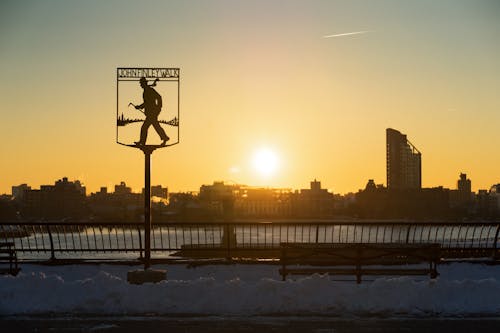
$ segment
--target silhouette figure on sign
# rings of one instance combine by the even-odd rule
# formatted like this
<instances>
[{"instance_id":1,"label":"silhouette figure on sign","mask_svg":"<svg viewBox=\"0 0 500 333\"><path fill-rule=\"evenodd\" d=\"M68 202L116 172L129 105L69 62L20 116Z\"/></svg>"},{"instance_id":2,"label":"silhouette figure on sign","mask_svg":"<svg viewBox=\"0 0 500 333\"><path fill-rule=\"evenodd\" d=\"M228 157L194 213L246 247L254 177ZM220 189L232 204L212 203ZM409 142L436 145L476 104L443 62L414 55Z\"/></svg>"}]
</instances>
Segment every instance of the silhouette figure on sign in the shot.
<instances>
[{"instance_id":1,"label":"silhouette figure on sign","mask_svg":"<svg viewBox=\"0 0 500 333\"><path fill-rule=\"evenodd\" d=\"M137 145L145 145L147 138L148 130L151 125L155 128L162 141L161 145L164 146L169 139L164 130L161 126L158 121L158 117L162 107L162 98L160 94L154 89L151 87L156 85L156 81L151 85L153 86L148 85L146 78L141 77L140 81L140 85L143 89L143 103L140 105L135 105L131 103L128 105L133 105L137 109L144 113L146 117L141 128L140 137L139 141L134 142ZM140 110L144 109L144 111Z\"/></svg>"}]
</instances>

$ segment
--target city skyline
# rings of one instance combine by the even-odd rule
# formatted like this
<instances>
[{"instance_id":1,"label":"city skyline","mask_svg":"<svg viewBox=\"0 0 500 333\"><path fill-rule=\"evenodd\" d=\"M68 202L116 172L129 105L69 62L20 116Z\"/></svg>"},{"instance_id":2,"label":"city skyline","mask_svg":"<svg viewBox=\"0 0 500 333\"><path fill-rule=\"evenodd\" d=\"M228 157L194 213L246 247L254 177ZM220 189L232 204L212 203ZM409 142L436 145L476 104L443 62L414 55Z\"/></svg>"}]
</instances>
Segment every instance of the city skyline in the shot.
<instances>
[{"instance_id":1,"label":"city skyline","mask_svg":"<svg viewBox=\"0 0 500 333\"><path fill-rule=\"evenodd\" d=\"M324 181L313 177L304 184L298 187L285 186L283 187L261 186L253 184L248 184L229 182L222 180L213 180L209 182L197 185L197 188L185 191L170 191L168 184L162 184L156 183L151 186L155 187L163 187L168 190L168 193L199 193L201 188L207 186L211 186L215 184L221 184L229 186L238 186L246 188L280 190L294 192L306 188L308 184L315 183L321 183ZM136 189L128 186L127 180L121 180L115 184L109 185L101 185L96 190L88 191L85 183L78 179L71 179L64 176L51 181L55 184L62 182L67 182L76 183L83 188L87 196L100 192L104 189L110 193L109 190L121 186L126 186L130 189L131 193L144 193L144 187ZM467 180L469 190L473 193L481 191L488 191L492 188L500 185L500 183L493 184L487 188L482 188L477 191L472 190L473 181L464 173L459 173L455 179L455 183L452 187L448 188L442 185L439 185L432 188L442 188L448 190L459 190L465 185L461 184ZM27 189L35 190L53 186L53 185L46 182L37 186L32 186L28 183L24 182L19 184L12 184L8 193L0 193L0 195L9 195L16 196L15 191L20 191ZM382 186L386 189L391 189L385 184L379 182L375 183L374 179L368 179L364 186L358 189L343 193L337 192L329 188L325 188L328 192L337 195L348 195L357 193L366 189L367 183L376 186ZM427 188L423 187L421 188L406 188L406 190L422 190ZM400 190L405 188L396 188L396 191Z\"/></svg>"},{"instance_id":2,"label":"city skyline","mask_svg":"<svg viewBox=\"0 0 500 333\"><path fill-rule=\"evenodd\" d=\"M392 127L406 134L422 153L422 187L455 187L458 174L465 173L472 178L472 190L485 189L500 182L498 144L500 67L498 62L500 27L500 5L492 1L428 1L410 2L388 1L291 1L284 3L271 2L215 1L210 2L148 1L147 6L153 9L146 18L140 17L144 4L122 1L68 3L64 1L6 1L0 4L1 27L0 96L2 100L0 193L9 193L11 186L26 183L36 187L64 176L82 181L90 192L96 192L102 185L109 187L124 180L135 190L144 187L142 153L115 144L116 116L116 68L122 66L180 67L182 71L180 103L181 144L155 154L152 160L152 184L167 184L173 192L189 191L216 180L259 186L302 188L313 178L322 180L323 186L337 193L354 192L364 187L368 178L385 184L386 174L384 129Z\"/></svg>"}]
</instances>

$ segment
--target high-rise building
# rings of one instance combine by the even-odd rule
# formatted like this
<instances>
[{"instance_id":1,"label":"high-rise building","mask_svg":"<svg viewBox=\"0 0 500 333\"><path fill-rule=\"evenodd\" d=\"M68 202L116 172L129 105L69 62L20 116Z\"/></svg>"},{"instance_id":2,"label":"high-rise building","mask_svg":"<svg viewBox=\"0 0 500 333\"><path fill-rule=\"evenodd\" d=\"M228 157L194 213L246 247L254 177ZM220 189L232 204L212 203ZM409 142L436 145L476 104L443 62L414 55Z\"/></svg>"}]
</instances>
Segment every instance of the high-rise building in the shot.
<instances>
[{"instance_id":1,"label":"high-rise building","mask_svg":"<svg viewBox=\"0 0 500 333\"><path fill-rule=\"evenodd\" d=\"M457 190L450 190L450 208L464 208L468 209L471 205L473 200L473 196L471 188L471 180L466 177L468 176L464 173L460 173L460 178L457 182Z\"/></svg>"},{"instance_id":2,"label":"high-rise building","mask_svg":"<svg viewBox=\"0 0 500 333\"><path fill-rule=\"evenodd\" d=\"M460 173L460 178L457 182L457 189L459 193L461 200L465 202L470 201L472 197L471 182L472 181L466 177L468 176L464 173Z\"/></svg>"},{"instance_id":3,"label":"high-rise building","mask_svg":"<svg viewBox=\"0 0 500 333\"><path fill-rule=\"evenodd\" d=\"M407 138L407 136L394 129L388 128L386 130L386 147L387 169L387 187L390 189L421 189L421 153Z\"/></svg>"}]
</instances>

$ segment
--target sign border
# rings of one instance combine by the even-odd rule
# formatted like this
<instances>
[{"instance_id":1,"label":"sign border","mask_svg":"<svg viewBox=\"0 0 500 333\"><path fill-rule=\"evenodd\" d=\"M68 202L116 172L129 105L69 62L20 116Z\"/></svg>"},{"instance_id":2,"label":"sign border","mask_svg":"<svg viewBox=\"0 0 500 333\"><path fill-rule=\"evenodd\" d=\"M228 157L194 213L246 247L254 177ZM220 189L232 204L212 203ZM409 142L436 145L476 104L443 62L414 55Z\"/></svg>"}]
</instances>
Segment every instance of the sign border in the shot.
<instances>
[{"instance_id":1,"label":"sign border","mask_svg":"<svg viewBox=\"0 0 500 333\"><path fill-rule=\"evenodd\" d=\"M137 148L141 149L144 147L148 147L161 148L168 147L176 145L180 143L180 67L116 67L116 119L120 118L119 117L119 81L138 81L140 78L132 78L127 80L127 78L120 78L120 70L134 69L137 70L158 70L175 71L177 75L172 77L171 76L165 77L158 77L158 82L164 81L177 82L177 119L178 123L177 128L177 141L175 142L163 145L142 145L130 144L124 143L119 141L118 132L118 125L116 125L116 143L125 146ZM145 76L148 78L156 78L153 76Z\"/></svg>"}]
</instances>

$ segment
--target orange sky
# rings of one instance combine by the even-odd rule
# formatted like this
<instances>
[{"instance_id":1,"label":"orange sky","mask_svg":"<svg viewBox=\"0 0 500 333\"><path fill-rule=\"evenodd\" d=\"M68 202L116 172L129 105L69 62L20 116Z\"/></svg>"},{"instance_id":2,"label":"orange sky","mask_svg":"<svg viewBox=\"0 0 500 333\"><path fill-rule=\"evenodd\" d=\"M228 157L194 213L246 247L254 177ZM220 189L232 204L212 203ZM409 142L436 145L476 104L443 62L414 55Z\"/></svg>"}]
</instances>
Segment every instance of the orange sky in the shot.
<instances>
[{"instance_id":1,"label":"orange sky","mask_svg":"<svg viewBox=\"0 0 500 333\"><path fill-rule=\"evenodd\" d=\"M83 181L90 192L125 181L137 191L143 186L143 157L141 152L115 144L116 86L116 67L181 67L181 144L153 153L152 183L170 187L171 191L197 191L200 185L222 180L250 185L305 188L314 177L334 193L345 193L363 188L369 178L385 185L385 128L391 127L403 132L422 153L423 185L455 188L460 171L467 173L475 190L500 182L499 126L500 48L500 4L494 1L172 1L99 1L71 2L59 1L3 1L0 5L0 65L1 135L0 193L10 193L11 186L26 183L36 188L65 176ZM275 174L264 176L254 168L252 157L262 147L273 150L280 162Z\"/></svg>"}]
</instances>

